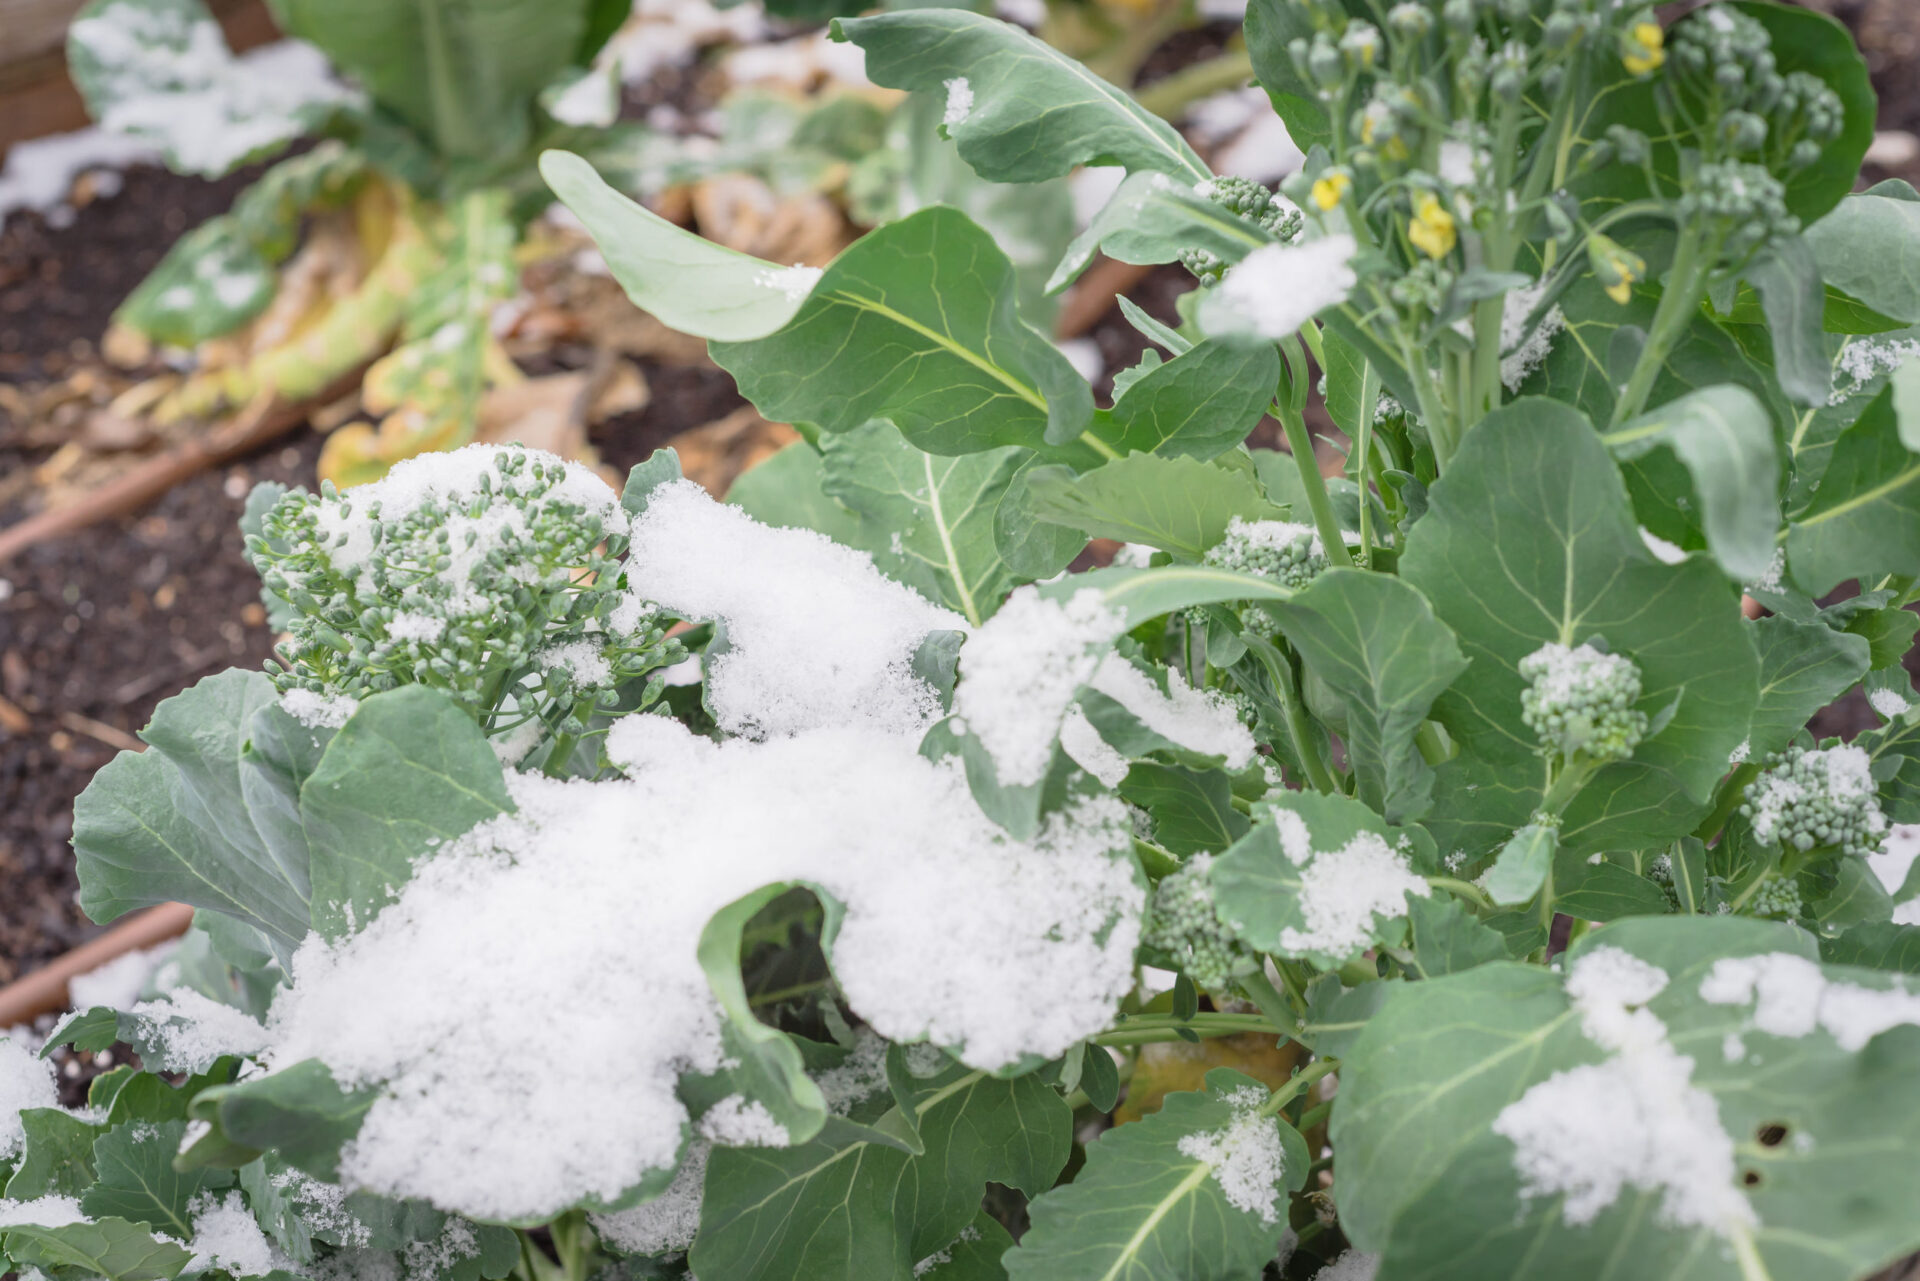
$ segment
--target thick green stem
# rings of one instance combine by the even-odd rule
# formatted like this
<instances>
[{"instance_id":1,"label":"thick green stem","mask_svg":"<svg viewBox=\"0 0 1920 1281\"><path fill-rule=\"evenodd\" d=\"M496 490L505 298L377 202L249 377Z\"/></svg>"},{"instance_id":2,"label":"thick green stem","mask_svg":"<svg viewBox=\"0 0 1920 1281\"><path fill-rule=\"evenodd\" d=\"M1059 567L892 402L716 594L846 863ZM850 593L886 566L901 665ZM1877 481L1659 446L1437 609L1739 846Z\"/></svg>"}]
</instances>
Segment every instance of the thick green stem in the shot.
<instances>
[{"instance_id":1,"label":"thick green stem","mask_svg":"<svg viewBox=\"0 0 1920 1281\"><path fill-rule=\"evenodd\" d=\"M1252 61L1247 49L1231 49L1208 60L1194 64L1136 91L1133 97L1141 107L1165 120L1174 121L1194 102L1218 92L1245 84L1252 76Z\"/></svg>"},{"instance_id":2,"label":"thick green stem","mask_svg":"<svg viewBox=\"0 0 1920 1281\"><path fill-rule=\"evenodd\" d=\"M1695 837L1705 843L1712 843L1742 802L1745 789L1760 774L1761 766L1758 762L1743 763L1722 782L1713 810L1694 832Z\"/></svg>"},{"instance_id":3,"label":"thick green stem","mask_svg":"<svg viewBox=\"0 0 1920 1281\"><path fill-rule=\"evenodd\" d=\"M1247 996L1259 1006L1266 1022L1279 1034L1292 1038L1298 1030L1300 1018L1304 1013L1304 1000L1283 995L1266 976L1263 970L1240 980L1240 985Z\"/></svg>"},{"instance_id":4,"label":"thick green stem","mask_svg":"<svg viewBox=\"0 0 1920 1281\"><path fill-rule=\"evenodd\" d=\"M1424 349L1413 346L1410 342L1401 341L1402 359L1414 384L1421 424L1425 427L1434 456L1437 471L1444 471L1454 452L1455 440L1452 434L1447 405L1435 401L1433 377Z\"/></svg>"},{"instance_id":5,"label":"thick green stem","mask_svg":"<svg viewBox=\"0 0 1920 1281\"><path fill-rule=\"evenodd\" d=\"M1208 1038L1275 1031L1264 1015L1203 1012L1194 1015L1191 1020L1175 1020L1171 1016L1153 1015L1135 1016L1117 1027L1091 1038L1097 1044L1116 1048L1143 1044L1168 1042L1187 1039L1188 1035Z\"/></svg>"},{"instance_id":6,"label":"thick green stem","mask_svg":"<svg viewBox=\"0 0 1920 1281\"><path fill-rule=\"evenodd\" d=\"M1298 1131L1308 1131L1327 1120L1333 1109L1335 1100L1328 1099L1303 1112L1295 1126Z\"/></svg>"},{"instance_id":7,"label":"thick green stem","mask_svg":"<svg viewBox=\"0 0 1920 1281\"><path fill-rule=\"evenodd\" d=\"M560 734L553 739L550 750L543 767L543 773L552 778L567 778L567 768L578 742L578 735Z\"/></svg>"},{"instance_id":8,"label":"thick green stem","mask_svg":"<svg viewBox=\"0 0 1920 1281\"><path fill-rule=\"evenodd\" d=\"M1497 906L1485 891L1470 883L1455 878L1440 876L1430 876L1425 878L1430 886L1445 890L1470 900L1484 908L1491 910Z\"/></svg>"},{"instance_id":9,"label":"thick green stem","mask_svg":"<svg viewBox=\"0 0 1920 1281\"><path fill-rule=\"evenodd\" d=\"M1280 703L1295 755L1313 788L1324 794L1334 794L1340 790L1312 735L1312 727L1294 683L1291 669L1279 651L1264 643L1250 646L1250 650L1266 669L1276 697Z\"/></svg>"},{"instance_id":10,"label":"thick green stem","mask_svg":"<svg viewBox=\"0 0 1920 1281\"><path fill-rule=\"evenodd\" d=\"M1598 771L1599 765L1588 761L1582 756L1576 756L1575 760L1565 762L1554 776L1537 811L1557 819L1562 815L1566 807Z\"/></svg>"},{"instance_id":11,"label":"thick green stem","mask_svg":"<svg viewBox=\"0 0 1920 1281\"><path fill-rule=\"evenodd\" d=\"M1369 492L1369 479L1371 471L1374 417L1380 389L1380 379L1371 362L1365 362L1362 370L1359 420L1354 463L1354 476L1360 493L1359 516L1359 536L1361 563L1369 568L1373 567L1372 504Z\"/></svg>"},{"instance_id":12,"label":"thick green stem","mask_svg":"<svg viewBox=\"0 0 1920 1281\"><path fill-rule=\"evenodd\" d=\"M1615 405L1609 428L1617 428L1643 411L1666 360L1692 320L1706 295L1710 269L1719 255L1720 237L1703 237L1697 228L1685 227L1676 245L1672 266L1652 326L1627 383Z\"/></svg>"},{"instance_id":13,"label":"thick green stem","mask_svg":"<svg viewBox=\"0 0 1920 1281\"><path fill-rule=\"evenodd\" d=\"M1280 418L1307 497L1312 517L1330 563L1336 567L1351 567L1353 562L1332 506L1305 421L1303 416L1277 404L1273 407Z\"/></svg>"},{"instance_id":14,"label":"thick green stem","mask_svg":"<svg viewBox=\"0 0 1920 1281\"><path fill-rule=\"evenodd\" d=\"M1296 1073L1286 1084L1276 1089L1259 1110L1260 1115L1270 1117L1277 1114L1281 1109L1312 1086L1315 1082L1339 1069L1342 1061L1337 1058L1321 1058Z\"/></svg>"}]
</instances>

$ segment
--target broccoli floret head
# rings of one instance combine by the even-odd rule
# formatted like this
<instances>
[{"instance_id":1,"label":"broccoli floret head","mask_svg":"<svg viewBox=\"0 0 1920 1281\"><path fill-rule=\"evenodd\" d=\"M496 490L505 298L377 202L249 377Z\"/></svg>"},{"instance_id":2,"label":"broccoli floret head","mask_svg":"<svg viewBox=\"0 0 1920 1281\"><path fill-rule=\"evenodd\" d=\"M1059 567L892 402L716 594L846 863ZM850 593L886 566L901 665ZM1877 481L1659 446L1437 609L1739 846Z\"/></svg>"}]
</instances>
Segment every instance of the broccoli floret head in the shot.
<instances>
[{"instance_id":1,"label":"broccoli floret head","mask_svg":"<svg viewBox=\"0 0 1920 1281\"><path fill-rule=\"evenodd\" d=\"M1154 895L1142 941L1166 953L1197 986L1214 992L1225 988L1236 978L1255 973L1258 959L1238 942L1219 915L1208 875L1213 856L1203 853L1192 856L1184 866L1160 880Z\"/></svg>"},{"instance_id":2,"label":"broccoli floret head","mask_svg":"<svg viewBox=\"0 0 1920 1281\"><path fill-rule=\"evenodd\" d=\"M1522 694L1522 719L1538 738L1543 752L1570 759L1579 754L1596 763L1628 758L1648 728L1648 717L1633 706L1641 694L1640 672L1632 660L1600 651L1589 642L1573 648L1550 642L1520 661L1519 673L1529 684Z\"/></svg>"},{"instance_id":3,"label":"broccoli floret head","mask_svg":"<svg viewBox=\"0 0 1920 1281\"><path fill-rule=\"evenodd\" d=\"M1741 810L1759 841L1802 852L1831 849L1861 858L1877 851L1889 825L1876 794L1868 757L1860 747L1837 744L1820 750L1794 746L1769 758L1763 771L1745 790Z\"/></svg>"},{"instance_id":4,"label":"broccoli floret head","mask_svg":"<svg viewBox=\"0 0 1920 1281\"><path fill-rule=\"evenodd\" d=\"M1265 578L1295 590L1301 590L1329 565L1320 540L1313 526L1281 521L1250 521L1234 518L1223 541L1205 553L1203 563ZM1277 633L1277 624L1265 611L1250 606L1239 613L1243 625L1256 634L1269 639Z\"/></svg>"},{"instance_id":5,"label":"broccoli floret head","mask_svg":"<svg viewBox=\"0 0 1920 1281\"><path fill-rule=\"evenodd\" d=\"M1660 887L1671 909L1678 910L1680 906L1671 855L1663 853L1652 859L1647 866L1645 874L1647 878Z\"/></svg>"},{"instance_id":6,"label":"broccoli floret head","mask_svg":"<svg viewBox=\"0 0 1920 1281\"><path fill-rule=\"evenodd\" d=\"M1244 220L1260 226L1280 242L1290 242L1300 231L1303 222L1299 212L1280 200L1265 186L1244 178L1227 176L1209 179L1197 188L1198 193ZM1181 252L1179 261L1203 283L1215 283L1223 276L1227 265L1216 254L1204 249L1190 249Z\"/></svg>"},{"instance_id":7,"label":"broccoli floret head","mask_svg":"<svg viewBox=\"0 0 1920 1281\"><path fill-rule=\"evenodd\" d=\"M1672 61L1676 77L1715 126L1709 159L1739 158L1757 160L1775 175L1788 176L1818 161L1825 148L1844 128L1846 108L1836 92L1815 74L1799 71L1781 74L1768 31L1757 19L1725 3L1698 11L1672 29Z\"/></svg>"},{"instance_id":8,"label":"broccoli floret head","mask_svg":"<svg viewBox=\"0 0 1920 1281\"><path fill-rule=\"evenodd\" d=\"M1796 920L1802 916L1804 908L1801 891L1794 878L1769 873L1744 906L1744 914L1759 918L1778 920Z\"/></svg>"},{"instance_id":9,"label":"broccoli floret head","mask_svg":"<svg viewBox=\"0 0 1920 1281\"><path fill-rule=\"evenodd\" d=\"M415 682L435 685L484 721L509 702L516 723L537 716L555 730L578 734L591 711L614 702L617 685L685 656L679 644L664 637L670 621L626 596L616 555L623 549L628 519L610 491L583 468L526 448L474 448L402 463L384 481L358 490L284 493L248 540L248 556L290 622L272 678L283 694L298 690L327 699L356 699Z\"/></svg>"},{"instance_id":10,"label":"broccoli floret head","mask_svg":"<svg viewBox=\"0 0 1920 1281\"><path fill-rule=\"evenodd\" d=\"M1761 165L1736 161L1702 163L1677 206L1683 220L1716 223L1725 234L1724 255L1737 261L1771 241L1799 233L1800 221L1786 209L1784 184Z\"/></svg>"}]
</instances>

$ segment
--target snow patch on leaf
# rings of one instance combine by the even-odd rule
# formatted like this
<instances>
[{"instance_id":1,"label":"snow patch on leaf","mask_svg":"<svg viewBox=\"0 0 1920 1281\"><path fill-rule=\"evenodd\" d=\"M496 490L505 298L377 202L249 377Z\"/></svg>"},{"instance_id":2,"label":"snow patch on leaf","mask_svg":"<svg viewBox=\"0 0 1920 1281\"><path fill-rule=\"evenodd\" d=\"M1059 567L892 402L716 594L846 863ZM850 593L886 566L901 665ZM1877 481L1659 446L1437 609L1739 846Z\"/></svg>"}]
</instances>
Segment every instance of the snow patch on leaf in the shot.
<instances>
[{"instance_id":1,"label":"snow patch on leaf","mask_svg":"<svg viewBox=\"0 0 1920 1281\"><path fill-rule=\"evenodd\" d=\"M1002 782L1019 787L1035 783L1046 773L1054 744L1076 694L1100 666L1103 648L1126 629L1125 615L1108 607L1097 589L1082 589L1064 602L1041 596L1033 587L1024 587L1011 594L996 614L970 637L962 651L953 711L993 758Z\"/></svg>"},{"instance_id":2,"label":"snow patch on leaf","mask_svg":"<svg viewBox=\"0 0 1920 1281\"><path fill-rule=\"evenodd\" d=\"M1909 992L1897 976L1891 988L1877 989L1827 979L1819 964L1788 952L1719 959L1700 985L1700 998L1714 1005L1752 1005L1751 1026L1758 1031L1782 1038L1799 1039L1819 1029L1828 1033L1844 1051L1857 1052L1879 1034L1899 1025L1920 1025L1920 993Z\"/></svg>"},{"instance_id":3,"label":"snow patch on leaf","mask_svg":"<svg viewBox=\"0 0 1920 1281\"><path fill-rule=\"evenodd\" d=\"M18 1114L26 1109L59 1107L53 1065L43 1061L23 1042L0 1034L0 1160L4 1160L20 1150L25 1134Z\"/></svg>"},{"instance_id":4,"label":"snow patch on leaf","mask_svg":"<svg viewBox=\"0 0 1920 1281\"><path fill-rule=\"evenodd\" d=\"M1291 953L1317 952L1345 956L1363 949L1372 937L1375 916L1394 918L1407 915L1406 894L1427 898L1432 891L1425 879L1412 871L1406 850L1389 845L1385 838L1371 831L1359 832L1337 850L1316 851L1306 822L1297 812L1275 809L1273 816L1284 856L1297 867L1302 867L1299 896L1305 929L1285 928L1281 935L1281 946Z\"/></svg>"},{"instance_id":5,"label":"snow patch on leaf","mask_svg":"<svg viewBox=\"0 0 1920 1281\"><path fill-rule=\"evenodd\" d=\"M855 727L715 745L661 716L631 716L615 725L609 748L631 777L592 783L518 774L509 780L516 810L435 851L392 904L356 936L332 945L311 937L294 959L293 985L273 1008L275 1067L319 1057L345 1086L384 1086L341 1161L345 1182L490 1218L537 1217L592 1195L608 1200L677 1160L688 1112L675 1093L680 1074L722 1069L721 1016L696 953L701 930L716 912L763 886L796 881L817 886L846 909L831 956L851 1008L888 1039L946 1044L971 1066L998 1069L1029 1055L1054 1056L1103 1028L1129 985L1143 897L1126 858L1131 823L1116 797L1091 798L1056 816L1033 842L1015 842L974 804L959 763L926 760L910 738ZM583 1105L612 1088L624 1099L617 1111ZM581 1051L556 1061L550 1047L563 1042Z\"/></svg>"},{"instance_id":6,"label":"snow patch on leaf","mask_svg":"<svg viewBox=\"0 0 1920 1281\"><path fill-rule=\"evenodd\" d=\"M1276 1225L1285 1169L1284 1151L1278 1121L1260 1112L1268 1093L1250 1085L1228 1093L1223 1099L1234 1111L1233 1121L1223 1129L1186 1135L1178 1141L1179 1153L1210 1166L1210 1176L1217 1182L1228 1202L1241 1211L1258 1215L1264 1224Z\"/></svg>"},{"instance_id":7,"label":"snow patch on leaf","mask_svg":"<svg viewBox=\"0 0 1920 1281\"><path fill-rule=\"evenodd\" d=\"M1629 1187L1660 1194L1659 1222L1678 1229L1708 1229L1725 1236L1757 1226L1757 1216L1735 1182L1734 1142L1721 1125L1715 1098L1691 1083L1694 1060L1674 1050L1662 1021L1645 1006L1667 987L1670 975L1618 947L1598 946L1581 956L1566 979L1566 990L1586 1037L1610 1054L1604 1061L1557 1072L1498 1113L1491 1129L1516 1145L1513 1160L1525 1198L1561 1197L1561 1218L1572 1227L1590 1223Z\"/></svg>"},{"instance_id":8,"label":"snow patch on leaf","mask_svg":"<svg viewBox=\"0 0 1920 1281\"><path fill-rule=\"evenodd\" d=\"M718 504L696 484L682 479L656 487L634 525L626 569L633 602L656 602L688 618L723 620L728 649L708 659L707 699L717 721L727 732L764 739L853 722L896 734L918 734L940 712L936 693L911 671L912 656L930 631L964 629L965 621L878 572L869 554L843 546L811 530L769 528L735 507Z\"/></svg>"}]
</instances>

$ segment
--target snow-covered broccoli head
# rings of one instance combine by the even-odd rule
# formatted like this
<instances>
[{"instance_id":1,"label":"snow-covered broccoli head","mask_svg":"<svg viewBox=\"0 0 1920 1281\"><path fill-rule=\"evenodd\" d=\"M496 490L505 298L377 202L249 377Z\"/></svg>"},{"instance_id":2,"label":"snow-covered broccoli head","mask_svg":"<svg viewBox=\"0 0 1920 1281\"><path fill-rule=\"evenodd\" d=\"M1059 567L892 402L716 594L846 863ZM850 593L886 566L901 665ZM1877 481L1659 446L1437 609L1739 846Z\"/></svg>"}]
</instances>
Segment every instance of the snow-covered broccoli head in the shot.
<instances>
[{"instance_id":1,"label":"snow-covered broccoli head","mask_svg":"<svg viewBox=\"0 0 1920 1281\"><path fill-rule=\"evenodd\" d=\"M1518 672L1529 684L1521 694L1523 722L1538 736L1543 751L1569 760L1580 754L1592 762L1608 762L1628 758L1648 729L1648 717L1634 707L1642 692L1639 669L1630 659L1598 650L1589 642L1574 648L1549 642L1520 661Z\"/></svg>"},{"instance_id":2,"label":"snow-covered broccoli head","mask_svg":"<svg viewBox=\"0 0 1920 1281\"><path fill-rule=\"evenodd\" d=\"M1166 953L1197 986L1217 992L1235 979L1255 972L1258 960L1239 943L1219 916L1209 877L1212 855L1202 853L1192 856L1184 866L1162 879L1156 889L1142 941Z\"/></svg>"},{"instance_id":3,"label":"snow-covered broccoli head","mask_svg":"<svg viewBox=\"0 0 1920 1281\"><path fill-rule=\"evenodd\" d=\"M1204 564L1263 577L1295 590L1304 589L1329 563L1316 530L1309 525L1280 521L1250 521L1234 518L1223 541L1205 553ZM1278 629L1272 618L1260 609L1250 608L1241 612L1242 623L1257 635L1271 638Z\"/></svg>"},{"instance_id":4,"label":"snow-covered broccoli head","mask_svg":"<svg viewBox=\"0 0 1920 1281\"><path fill-rule=\"evenodd\" d=\"M1842 854L1864 857L1878 850L1889 825L1877 799L1868 756L1861 748L1839 744L1820 750L1794 746L1769 758L1763 773L1746 787L1742 811L1759 841L1804 853L1817 849L1838 849Z\"/></svg>"},{"instance_id":5,"label":"snow-covered broccoli head","mask_svg":"<svg viewBox=\"0 0 1920 1281\"><path fill-rule=\"evenodd\" d=\"M434 684L483 717L509 696L524 710L536 700L558 722L590 711L621 683L680 657L680 647L663 636L668 620L621 599L619 555L629 522L613 490L586 468L527 448L477 446L403 462L379 483L343 492L326 483L318 495L299 490L281 495L248 542L248 553L290 634L277 650L285 668L270 673L283 692L299 690L328 699L355 699L410 683Z\"/></svg>"},{"instance_id":6,"label":"snow-covered broccoli head","mask_svg":"<svg viewBox=\"0 0 1920 1281\"><path fill-rule=\"evenodd\" d=\"M1276 197L1267 187L1245 178L1225 176L1212 178L1199 185L1199 194L1244 220L1260 226L1281 243L1291 242L1302 228L1302 218L1298 210ZM1225 273L1226 265L1217 255L1207 250L1195 248L1182 251L1178 260L1203 283L1217 283Z\"/></svg>"}]
</instances>

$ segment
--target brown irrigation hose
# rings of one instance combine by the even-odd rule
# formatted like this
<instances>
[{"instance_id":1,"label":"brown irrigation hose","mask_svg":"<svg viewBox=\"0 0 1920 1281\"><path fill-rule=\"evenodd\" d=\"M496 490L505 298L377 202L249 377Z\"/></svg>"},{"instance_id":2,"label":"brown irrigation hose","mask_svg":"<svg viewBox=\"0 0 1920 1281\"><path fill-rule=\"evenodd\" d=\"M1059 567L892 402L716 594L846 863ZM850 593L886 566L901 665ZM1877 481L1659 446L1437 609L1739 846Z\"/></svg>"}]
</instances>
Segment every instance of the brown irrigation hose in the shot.
<instances>
[{"instance_id":1,"label":"brown irrigation hose","mask_svg":"<svg viewBox=\"0 0 1920 1281\"><path fill-rule=\"evenodd\" d=\"M62 1012L69 1003L69 981L133 951L154 946L184 934L191 923L194 909L187 904L168 903L134 914L82 946L60 956L50 964L0 988L0 1030L19 1025L28 1025L41 1014Z\"/></svg>"}]
</instances>

